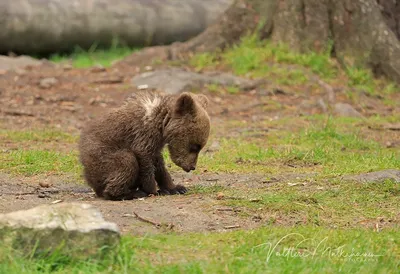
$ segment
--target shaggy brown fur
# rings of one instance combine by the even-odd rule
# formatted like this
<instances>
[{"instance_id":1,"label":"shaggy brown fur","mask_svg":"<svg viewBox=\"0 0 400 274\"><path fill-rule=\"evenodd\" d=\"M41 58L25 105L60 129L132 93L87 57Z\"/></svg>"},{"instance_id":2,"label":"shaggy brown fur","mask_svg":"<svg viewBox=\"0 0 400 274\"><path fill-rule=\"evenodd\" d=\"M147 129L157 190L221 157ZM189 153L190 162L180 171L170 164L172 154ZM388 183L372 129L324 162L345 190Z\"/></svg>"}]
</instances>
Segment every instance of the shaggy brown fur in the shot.
<instances>
[{"instance_id":1,"label":"shaggy brown fur","mask_svg":"<svg viewBox=\"0 0 400 274\"><path fill-rule=\"evenodd\" d=\"M199 152L205 145L208 139L210 128L210 120L206 110L208 99L203 95L197 95L190 93L183 93L179 95L171 95L139 94L127 101L125 105L92 122L82 131L79 145L80 159L84 167L84 175L87 182L94 190L98 196L106 199L115 200L131 199L146 196L150 194L171 194L186 193L186 188L181 185L175 185L166 169L161 152L163 147L167 144L173 162L187 172L195 169ZM160 188L157 192L157 183Z\"/></svg>"}]
</instances>

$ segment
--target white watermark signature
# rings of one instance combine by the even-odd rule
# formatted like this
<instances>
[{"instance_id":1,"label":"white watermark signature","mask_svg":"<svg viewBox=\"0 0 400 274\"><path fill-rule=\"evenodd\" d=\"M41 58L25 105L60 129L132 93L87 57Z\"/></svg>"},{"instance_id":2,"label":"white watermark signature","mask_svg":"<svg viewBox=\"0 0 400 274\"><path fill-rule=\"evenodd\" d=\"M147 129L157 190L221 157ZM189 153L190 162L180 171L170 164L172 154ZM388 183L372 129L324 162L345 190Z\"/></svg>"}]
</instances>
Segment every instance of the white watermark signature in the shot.
<instances>
[{"instance_id":1,"label":"white watermark signature","mask_svg":"<svg viewBox=\"0 0 400 274\"><path fill-rule=\"evenodd\" d=\"M369 252L360 252L345 245L337 246L328 246L328 236L319 241L312 238L307 238L298 233L289 233L274 243L268 242L253 247L253 251L261 249L266 251L266 261L269 262L273 256L278 257L282 257L287 259L294 258L308 258L313 259L317 257L321 257L341 260L344 261L365 262L370 261L376 261L378 257L382 257L384 255L376 254ZM296 244L289 245L285 245L285 239L291 242Z\"/></svg>"}]
</instances>

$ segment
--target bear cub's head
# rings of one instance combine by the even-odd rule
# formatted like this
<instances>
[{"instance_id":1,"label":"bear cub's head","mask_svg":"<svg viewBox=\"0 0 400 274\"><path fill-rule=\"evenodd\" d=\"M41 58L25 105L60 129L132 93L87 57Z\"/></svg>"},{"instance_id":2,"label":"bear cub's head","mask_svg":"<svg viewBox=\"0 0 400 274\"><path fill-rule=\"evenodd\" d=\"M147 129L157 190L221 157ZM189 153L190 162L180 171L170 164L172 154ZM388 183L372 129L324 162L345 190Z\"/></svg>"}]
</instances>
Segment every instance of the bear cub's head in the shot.
<instances>
[{"instance_id":1,"label":"bear cub's head","mask_svg":"<svg viewBox=\"0 0 400 274\"><path fill-rule=\"evenodd\" d=\"M210 128L210 119L206 111L208 101L207 96L184 92L173 102L171 119L166 126L164 134L166 135L168 148L170 155L172 161L177 165L187 172L195 170L199 153L206 144L209 136Z\"/></svg>"}]
</instances>

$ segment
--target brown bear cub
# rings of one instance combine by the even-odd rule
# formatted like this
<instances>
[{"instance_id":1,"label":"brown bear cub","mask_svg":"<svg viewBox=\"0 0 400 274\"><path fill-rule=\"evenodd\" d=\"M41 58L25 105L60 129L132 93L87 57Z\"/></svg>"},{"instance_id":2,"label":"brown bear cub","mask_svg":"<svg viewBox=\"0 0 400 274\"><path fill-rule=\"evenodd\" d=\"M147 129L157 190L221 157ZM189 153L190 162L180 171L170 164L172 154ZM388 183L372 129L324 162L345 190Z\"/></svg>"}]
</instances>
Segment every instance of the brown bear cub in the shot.
<instances>
[{"instance_id":1,"label":"brown bear cub","mask_svg":"<svg viewBox=\"0 0 400 274\"><path fill-rule=\"evenodd\" d=\"M207 142L210 129L210 119L206 111L208 100L206 96L189 93L183 93L179 95L163 95L147 93L141 93L127 101L123 106L92 122L82 131L79 143L80 160L84 168L84 176L87 182L94 190L97 196L110 200L125 200L147 196L151 194L183 194L187 192L186 188L181 185L175 185L165 166L162 154L163 147L167 145L172 161L187 172L195 170L199 153Z\"/></svg>"}]
</instances>

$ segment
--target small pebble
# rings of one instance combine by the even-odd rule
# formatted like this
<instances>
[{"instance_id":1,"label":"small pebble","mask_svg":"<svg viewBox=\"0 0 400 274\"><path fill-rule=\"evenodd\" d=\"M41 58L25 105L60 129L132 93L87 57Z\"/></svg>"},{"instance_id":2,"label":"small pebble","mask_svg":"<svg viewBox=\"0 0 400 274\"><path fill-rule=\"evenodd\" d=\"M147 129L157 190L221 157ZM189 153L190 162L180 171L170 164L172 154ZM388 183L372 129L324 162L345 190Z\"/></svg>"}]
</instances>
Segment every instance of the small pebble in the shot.
<instances>
[{"instance_id":1,"label":"small pebble","mask_svg":"<svg viewBox=\"0 0 400 274\"><path fill-rule=\"evenodd\" d=\"M40 183L39 181L39 186L42 187L46 188L50 187L50 184L47 182L45 182L41 181Z\"/></svg>"},{"instance_id":2,"label":"small pebble","mask_svg":"<svg viewBox=\"0 0 400 274\"><path fill-rule=\"evenodd\" d=\"M58 80L56 78L52 77L50 78L44 78L40 80L39 85L40 88L47 89L52 87L56 85L57 83L58 85Z\"/></svg>"},{"instance_id":3,"label":"small pebble","mask_svg":"<svg viewBox=\"0 0 400 274\"><path fill-rule=\"evenodd\" d=\"M93 73L97 73L106 71L106 68L101 65L97 64L99 65L95 65L93 68L92 67L90 71Z\"/></svg>"}]
</instances>

